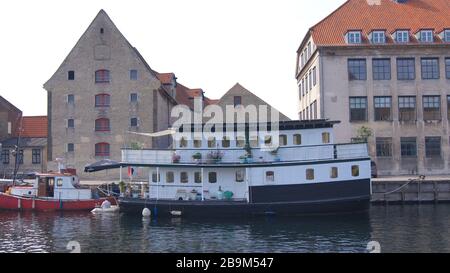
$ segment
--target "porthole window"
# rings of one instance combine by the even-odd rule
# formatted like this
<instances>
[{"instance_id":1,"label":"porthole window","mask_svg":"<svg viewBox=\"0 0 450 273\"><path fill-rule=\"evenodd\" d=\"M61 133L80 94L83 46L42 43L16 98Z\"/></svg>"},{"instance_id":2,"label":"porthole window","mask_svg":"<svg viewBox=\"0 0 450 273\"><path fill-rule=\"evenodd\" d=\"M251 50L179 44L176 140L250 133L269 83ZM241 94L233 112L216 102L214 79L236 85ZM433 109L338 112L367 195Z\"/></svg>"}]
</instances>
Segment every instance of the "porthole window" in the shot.
<instances>
[{"instance_id":1,"label":"porthole window","mask_svg":"<svg viewBox=\"0 0 450 273\"><path fill-rule=\"evenodd\" d=\"M217 181L217 173L215 172L209 172L208 176L209 180L209 183L216 183Z\"/></svg>"},{"instance_id":2,"label":"porthole window","mask_svg":"<svg viewBox=\"0 0 450 273\"><path fill-rule=\"evenodd\" d=\"M314 169L306 169L306 179L309 180L314 180Z\"/></svg>"},{"instance_id":3,"label":"porthole window","mask_svg":"<svg viewBox=\"0 0 450 273\"><path fill-rule=\"evenodd\" d=\"M359 170L359 165L353 165L351 168L352 172L352 176L354 177L358 177L360 173Z\"/></svg>"},{"instance_id":4,"label":"porthole window","mask_svg":"<svg viewBox=\"0 0 450 273\"><path fill-rule=\"evenodd\" d=\"M338 168L336 167L332 167L330 173L330 178L337 178L338 176Z\"/></svg>"}]
</instances>

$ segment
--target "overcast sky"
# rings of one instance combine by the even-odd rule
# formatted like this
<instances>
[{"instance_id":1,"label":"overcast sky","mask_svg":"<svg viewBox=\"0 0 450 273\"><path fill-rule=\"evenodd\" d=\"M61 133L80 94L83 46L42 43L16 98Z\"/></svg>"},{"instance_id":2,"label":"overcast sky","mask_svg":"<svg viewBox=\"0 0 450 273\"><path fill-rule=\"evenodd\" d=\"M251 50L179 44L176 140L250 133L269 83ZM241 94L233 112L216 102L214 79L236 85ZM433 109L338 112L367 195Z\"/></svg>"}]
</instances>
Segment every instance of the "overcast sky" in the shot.
<instances>
[{"instance_id":1,"label":"overcast sky","mask_svg":"<svg viewBox=\"0 0 450 273\"><path fill-rule=\"evenodd\" d=\"M56 70L99 11L104 9L133 46L137 47L152 68L159 72L175 72L179 82L191 88L202 88L208 97L219 98L237 82L267 101L291 118L297 118L297 90L295 78L296 51L308 28L337 8L345 0L254 0L149 0L145 1L131 0L80 0L76 1L46 0L32 1L0 1L0 94L23 111L25 115L46 115L46 92L42 87Z\"/></svg>"}]
</instances>

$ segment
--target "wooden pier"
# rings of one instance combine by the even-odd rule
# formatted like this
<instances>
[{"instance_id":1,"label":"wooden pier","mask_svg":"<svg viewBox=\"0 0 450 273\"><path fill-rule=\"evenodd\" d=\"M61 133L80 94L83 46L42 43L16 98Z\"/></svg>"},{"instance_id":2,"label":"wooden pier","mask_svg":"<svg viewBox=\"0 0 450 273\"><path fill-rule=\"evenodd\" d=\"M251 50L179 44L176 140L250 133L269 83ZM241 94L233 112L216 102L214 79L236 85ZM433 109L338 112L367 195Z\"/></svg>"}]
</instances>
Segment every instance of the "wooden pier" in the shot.
<instances>
[{"instance_id":1,"label":"wooden pier","mask_svg":"<svg viewBox=\"0 0 450 273\"><path fill-rule=\"evenodd\" d=\"M446 177L427 177L423 178L413 177L397 177L372 179L372 203L377 204L391 204L398 203L396 204L409 203L439 203L450 202L450 176Z\"/></svg>"}]
</instances>

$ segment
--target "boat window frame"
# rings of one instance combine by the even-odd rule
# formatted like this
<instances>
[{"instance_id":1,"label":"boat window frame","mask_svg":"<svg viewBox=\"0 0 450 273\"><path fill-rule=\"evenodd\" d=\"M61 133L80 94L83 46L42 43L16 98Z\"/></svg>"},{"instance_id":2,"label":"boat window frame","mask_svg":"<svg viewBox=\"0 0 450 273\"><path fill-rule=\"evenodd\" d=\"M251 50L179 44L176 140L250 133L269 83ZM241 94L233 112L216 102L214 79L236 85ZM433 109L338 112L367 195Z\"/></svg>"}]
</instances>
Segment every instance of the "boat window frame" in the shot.
<instances>
[{"instance_id":1,"label":"boat window frame","mask_svg":"<svg viewBox=\"0 0 450 273\"><path fill-rule=\"evenodd\" d=\"M265 181L268 182L275 182L275 172L273 171L266 171L265 174Z\"/></svg>"},{"instance_id":2,"label":"boat window frame","mask_svg":"<svg viewBox=\"0 0 450 273\"><path fill-rule=\"evenodd\" d=\"M184 171L183 171L181 172L180 173L180 183L184 184L189 183L189 173ZM183 177L183 174L185 174L185 177ZM186 179L183 179L184 178Z\"/></svg>"},{"instance_id":3,"label":"boat window frame","mask_svg":"<svg viewBox=\"0 0 450 273\"><path fill-rule=\"evenodd\" d=\"M315 169L313 168L308 168L305 170L306 180L309 180L310 181L315 179ZM311 175L312 173L312 177Z\"/></svg>"},{"instance_id":4,"label":"boat window frame","mask_svg":"<svg viewBox=\"0 0 450 273\"><path fill-rule=\"evenodd\" d=\"M294 134L293 137L293 145L302 145L302 134Z\"/></svg>"},{"instance_id":5,"label":"boat window frame","mask_svg":"<svg viewBox=\"0 0 450 273\"><path fill-rule=\"evenodd\" d=\"M58 187L62 187L63 185L63 179L61 178L57 178L57 181L56 186Z\"/></svg>"},{"instance_id":6,"label":"boat window frame","mask_svg":"<svg viewBox=\"0 0 450 273\"><path fill-rule=\"evenodd\" d=\"M217 183L217 172L208 172L208 183L213 184ZM212 179L213 178L215 179Z\"/></svg>"},{"instance_id":7,"label":"boat window frame","mask_svg":"<svg viewBox=\"0 0 450 273\"><path fill-rule=\"evenodd\" d=\"M172 171L167 171L165 174L165 179L166 177L165 182L169 184L170 184L174 183L175 179L175 173ZM170 176L171 174L171 178L169 181Z\"/></svg>"},{"instance_id":8,"label":"boat window frame","mask_svg":"<svg viewBox=\"0 0 450 273\"><path fill-rule=\"evenodd\" d=\"M335 179L339 177L339 171L338 167L331 167L330 170L330 177L331 179ZM335 173L334 171L335 169Z\"/></svg>"},{"instance_id":9,"label":"boat window frame","mask_svg":"<svg viewBox=\"0 0 450 273\"><path fill-rule=\"evenodd\" d=\"M359 165L352 165L351 168L351 173L352 177L359 177L360 175L360 170Z\"/></svg>"},{"instance_id":10,"label":"boat window frame","mask_svg":"<svg viewBox=\"0 0 450 273\"><path fill-rule=\"evenodd\" d=\"M237 171L236 169L235 176L235 182L237 183L241 183L245 181L245 173L243 169L238 169ZM237 178L239 177L240 179Z\"/></svg>"}]
</instances>

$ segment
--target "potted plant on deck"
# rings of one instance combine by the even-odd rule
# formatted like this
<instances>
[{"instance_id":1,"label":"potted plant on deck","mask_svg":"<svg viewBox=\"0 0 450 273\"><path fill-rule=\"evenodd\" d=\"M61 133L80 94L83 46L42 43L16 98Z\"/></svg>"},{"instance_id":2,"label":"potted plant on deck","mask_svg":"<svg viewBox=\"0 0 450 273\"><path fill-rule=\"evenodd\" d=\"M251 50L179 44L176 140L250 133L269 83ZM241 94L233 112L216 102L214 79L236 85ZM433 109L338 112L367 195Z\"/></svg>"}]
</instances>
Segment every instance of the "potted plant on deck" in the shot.
<instances>
[{"instance_id":1,"label":"potted plant on deck","mask_svg":"<svg viewBox=\"0 0 450 273\"><path fill-rule=\"evenodd\" d=\"M125 187L126 185L124 181L120 181L119 184L120 193L120 197L124 197L125 195L126 187Z\"/></svg>"},{"instance_id":2,"label":"potted plant on deck","mask_svg":"<svg viewBox=\"0 0 450 273\"><path fill-rule=\"evenodd\" d=\"M192 155L192 157L196 163L200 163L200 162L202 158L202 154L199 152L195 153Z\"/></svg>"},{"instance_id":3,"label":"potted plant on deck","mask_svg":"<svg viewBox=\"0 0 450 273\"><path fill-rule=\"evenodd\" d=\"M211 163L220 163L223 157L223 153L218 150L216 151L211 151L208 155L208 161Z\"/></svg>"},{"instance_id":4,"label":"potted plant on deck","mask_svg":"<svg viewBox=\"0 0 450 273\"><path fill-rule=\"evenodd\" d=\"M172 156L172 162L175 163L179 163L181 158L180 154L179 156L175 151Z\"/></svg>"}]
</instances>

